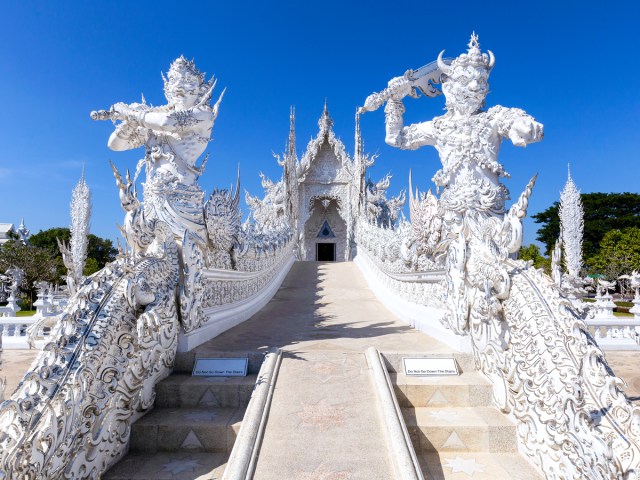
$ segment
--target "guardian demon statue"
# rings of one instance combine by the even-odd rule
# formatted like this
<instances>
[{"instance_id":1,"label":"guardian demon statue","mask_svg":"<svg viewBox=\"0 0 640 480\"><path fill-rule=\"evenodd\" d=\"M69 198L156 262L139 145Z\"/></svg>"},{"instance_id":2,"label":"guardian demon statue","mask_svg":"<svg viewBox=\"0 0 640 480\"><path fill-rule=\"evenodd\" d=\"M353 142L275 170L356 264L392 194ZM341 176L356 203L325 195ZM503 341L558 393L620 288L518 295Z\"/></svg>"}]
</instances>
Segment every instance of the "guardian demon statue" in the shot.
<instances>
[{"instance_id":1,"label":"guardian demon statue","mask_svg":"<svg viewBox=\"0 0 640 480\"><path fill-rule=\"evenodd\" d=\"M177 239L181 240L186 229L206 239L206 232L202 212L204 194L196 181L204 171L206 157L200 166L196 166L197 160L203 153L210 139L212 130L224 92L213 107L209 104L215 84L215 80L205 81L205 75L196 68L194 63L182 56L173 62L163 83L168 105L157 107L147 106L146 102L127 104L120 102L115 104L107 111L92 112L92 119L108 119L119 121L108 142L110 148L117 151L145 147L146 182L144 203L146 216L161 219L170 225Z\"/></svg>"},{"instance_id":2,"label":"guardian demon statue","mask_svg":"<svg viewBox=\"0 0 640 480\"><path fill-rule=\"evenodd\" d=\"M445 269L445 303L448 314L442 321L457 334L469 336L477 368L493 383L494 403L516 420L520 451L527 454L549 479L583 478L596 479L640 479L640 409L626 399L619 379L613 375L602 352L589 335L582 314L546 274L511 256L521 247L522 225L535 179L531 180L517 201L507 210L508 191L499 178L508 175L497 159L501 143L505 137L520 147L543 139L543 126L520 109L497 106L484 110L489 75L495 63L494 55L482 53L474 33L467 52L452 60L443 58L443 51L435 62L391 80L386 89L367 98L361 112L374 110L386 103L386 143L402 149L414 149L432 144L438 151L443 166L432 178L441 194L438 198L431 194L410 197L412 226L399 251L403 261L413 267L417 255L431 255L431 264ZM426 122L404 126L404 97L437 96L440 92L435 86L441 82L447 113Z\"/></svg>"}]
</instances>

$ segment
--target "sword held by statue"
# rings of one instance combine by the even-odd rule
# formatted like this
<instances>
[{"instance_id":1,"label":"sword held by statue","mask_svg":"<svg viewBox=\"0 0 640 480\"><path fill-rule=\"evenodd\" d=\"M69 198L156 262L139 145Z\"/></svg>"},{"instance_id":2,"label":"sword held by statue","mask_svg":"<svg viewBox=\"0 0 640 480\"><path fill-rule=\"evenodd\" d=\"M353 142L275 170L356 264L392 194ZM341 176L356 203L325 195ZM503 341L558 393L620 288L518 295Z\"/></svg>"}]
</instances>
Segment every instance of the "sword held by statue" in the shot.
<instances>
[{"instance_id":1,"label":"sword held by statue","mask_svg":"<svg viewBox=\"0 0 640 480\"><path fill-rule=\"evenodd\" d=\"M390 100L400 100L407 96L414 98L418 98L423 95L432 98L442 94L442 91L434 85L441 83L441 72L436 61L434 61L415 70L407 70L404 75L392 79L388 82L388 86L380 92L374 93L368 96L365 101L364 106L358 108L358 114L375 111L386 102ZM449 64L454 60L450 58L444 58L445 63Z\"/></svg>"}]
</instances>

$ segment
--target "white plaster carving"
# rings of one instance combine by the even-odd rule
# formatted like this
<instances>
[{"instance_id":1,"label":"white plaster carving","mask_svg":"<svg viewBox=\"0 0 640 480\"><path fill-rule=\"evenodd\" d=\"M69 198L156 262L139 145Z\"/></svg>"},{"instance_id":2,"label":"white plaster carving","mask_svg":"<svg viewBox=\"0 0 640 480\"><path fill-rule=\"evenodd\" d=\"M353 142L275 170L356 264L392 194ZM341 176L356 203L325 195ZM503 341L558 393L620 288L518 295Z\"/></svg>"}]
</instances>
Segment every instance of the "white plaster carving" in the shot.
<instances>
[{"instance_id":1,"label":"white plaster carving","mask_svg":"<svg viewBox=\"0 0 640 480\"><path fill-rule=\"evenodd\" d=\"M439 57L436 63L390 82L386 90L367 99L363 111L371 111L386 102L387 141L395 147L413 149L433 144L441 155L442 167L433 179L439 191L415 195L410 186L411 222L394 220L401 199L386 199L387 178L374 188L367 188L365 174L374 159L365 155L356 114L356 152L352 160L336 136L325 104L317 137L310 142L301 160L297 162L293 110L286 154L279 160L284 176L275 183L263 177L264 199L249 197L251 218L241 226L237 192L215 190L206 204L197 180L205 165L195 166L209 140L219 104L209 105L213 85L184 57L173 63L165 83L168 105L160 107L120 103L92 117L119 121L109 143L116 151L145 146L145 157L138 166L145 168L144 201L138 200L134 178L114 172L126 218L122 230L129 247L117 260L79 285L51 335L51 339L13 396L0 407L0 478L98 478L126 449L131 422L153 404L155 382L170 372L178 343L186 350L240 322L267 302L292 264L294 251L308 259L320 231L326 221L336 238L341 259L350 259L357 244L357 262L380 289L393 292L392 307L413 311L407 304L422 306L418 311L447 329L473 350L477 367L492 381L496 405L517 419L519 446L549 478L640 478L640 408L631 405L588 332L583 313L575 309L549 277L524 262L509 259L522 243L522 223L536 177L507 211L508 192L499 179L507 174L496 158L504 137L520 147L542 139L542 126L521 110L497 106L483 111L494 55L481 53L475 34L466 53L451 61ZM430 121L404 127L402 98L419 94L436 97L440 80L448 112ZM451 461L451 469L472 469ZM388 220L379 220L387 202Z\"/></svg>"},{"instance_id":2,"label":"white plaster carving","mask_svg":"<svg viewBox=\"0 0 640 480\"><path fill-rule=\"evenodd\" d=\"M572 301L577 308L585 308L581 301L586 292L584 288L584 282L580 276L583 264L582 259L582 245L584 225L584 213L580 193L572 179L569 170L567 182L560 195L559 215L561 228L561 238L564 255L564 263L568 274L562 280L562 289Z\"/></svg>"},{"instance_id":3,"label":"white plaster carving","mask_svg":"<svg viewBox=\"0 0 640 480\"><path fill-rule=\"evenodd\" d=\"M366 184L366 208L365 212L369 221L391 228L395 225L398 219L399 213L405 202L405 194L403 190L398 196L387 199L387 191L390 185L391 175L389 173L375 184L369 179Z\"/></svg>"},{"instance_id":4,"label":"white plaster carving","mask_svg":"<svg viewBox=\"0 0 640 480\"><path fill-rule=\"evenodd\" d=\"M334 134L333 123L325 103L323 112L318 122L319 128L317 136L311 139L306 150L296 168L298 187L297 228L300 233L299 250L302 260L316 260L316 243L335 243L336 260L350 260L352 252L354 224L356 216L359 196L356 190L361 182L354 160L348 155L343 144ZM335 239L320 239L316 236L326 220L335 234Z\"/></svg>"},{"instance_id":5,"label":"white plaster carving","mask_svg":"<svg viewBox=\"0 0 640 480\"><path fill-rule=\"evenodd\" d=\"M204 341L211 332L221 333L220 325L210 328L220 308L232 305L236 322L247 318L268 301L292 264L293 232L285 221L276 228L250 223L240 226L239 183L234 192L215 189L205 205L204 194L197 182L206 160L195 166L208 143L221 100L211 107L209 103L215 82L206 82L193 63L181 57L173 63L165 80L166 107L118 103L106 111L92 112L93 119L109 119L118 122L108 144L114 151L145 147L145 157L137 166L145 168L144 201L138 200L135 178L128 173L123 177L112 164L125 216L122 231L129 249L120 252L117 260L79 284L51 333L50 340L10 400L3 403L0 409L0 478L98 478L126 452L131 423L153 405L155 384L171 372L180 335L189 335L186 343L192 347ZM75 262L67 249L64 258L70 270Z\"/></svg>"},{"instance_id":6,"label":"white plaster carving","mask_svg":"<svg viewBox=\"0 0 640 480\"><path fill-rule=\"evenodd\" d=\"M20 269L14 266L12 266L5 272L10 281L9 291L10 293L7 299L7 305L3 307L0 307L0 312L4 314L10 314L14 315L22 309L18 304L18 296L22 285L24 281L24 272Z\"/></svg>"},{"instance_id":7,"label":"white plaster carving","mask_svg":"<svg viewBox=\"0 0 640 480\"><path fill-rule=\"evenodd\" d=\"M165 80L165 95L169 104L158 107L148 106L143 98L142 103L125 104L121 102L114 105L107 111L92 112L92 119L119 121L109 140L109 148L119 151L145 146L145 157L138 167L145 166L146 178L144 193L145 214L149 219L158 218L170 225L177 240L181 241L186 229L202 238L206 238L202 209L204 194L196 181L203 172L207 158L202 161L200 167L195 164L207 146L224 92L212 108L209 103L216 83L213 79L207 82L204 74L199 71L193 62L181 57L172 63Z\"/></svg>"},{"instance_id":8,"label":"white plaster carving","mask_svg":"<svg viewBox=\"0 0 640 480\"><path fill-rule=\"evenodd\" d=\"M175 353L178 326L173 292L178 280L177 246L169 227L161 222L149 225L157 239L144 255L131 255L121 258L93 276L79 288L51 335L51 340L22 381L13 396L2 404L0 411L0 471L9 478L98 478L122 453L127 444L131 422L137 412L147 410L153 404L155 383L169 373Z\"/></svg>"},{"instance_id":9,"label":"white plaster carving","mask_svg":"<svg viewBox=\"0 0 640 480\"><path fill-rule=\"evenodd\" d=\"M607 366L602 353L588 335L582 312L576 310L550 278L524 262L512 260L508 257L519 249L522 237L522 225L535 177L529 183L517 202L507 211L505 207L508 192L498 179L507 174L496 158L502 139L508 137L517 147L542 140L543 127L522 111L498 106L483 110L488 87L487 78L495 63L493 53L482 54L474 34L467 53L446 62L441 53L437 60L447 112L431 121L404 127L402 98L412 93L412 81L406 76L393 79L386 90L368 98L362 111L372 111L386 101L387 143L405 149L415 149L425 145L435 145L442 162L442 169L432 178L442 193L439 199L423 199L430 218L435 215L441 217L440 240L433 250L433 259L445 255L444 299L449 311L447 325L457 334L470 336L477 367L492 381L496 405L517 419L519 446L549 478L640 478L640 409L627 402L618 380ZM361 229L359 246L371 252L378 265L387 265L396 258L395 247L367 243L366 237L382 236L383 228L376 235ZM417 234L400 244L405 268L415 263ZM425 226L424 238L431 238L430 222L422 222Z\"/></svg>"},{"instance_id":10,"label":"white plaster carving","mask_svg":"<svg viewBox=\"0 0 640 480\"><path fill-rule=\"evenodd\" d=\"M631 288L633 288L635 293L633 301L634 305L629 312L634 314L634 319L640 321L640 271L634 270L631 275L631 279L630 284Z\"/></svg>"},{"instance_id":11,"label":"white plaster carving","mask_svg":"<svg viewBox=\"0 0 640 480\"><path fill-rule=\"evenodd\" d=\"M554 248L552 252L551 267L551 272L554 282L558 288L562 288L563 273L562 268L562 249L563 243L560 237L556 242Z\"/></svg>"},{"instance_id":12,"label":"white plaster carving","mask_svg":"<svg viewBox=\"0 0 640 480\"><path fill-rule=\"evenodd\" d=\"M70 231L71 237L69 245L58 239L58 244L64 263L67 268L66 282L70 294L73 295L84 279L83 271L87 255L88 239L91 210L91 197L89 189L84 178L84 168L81 177L72 192L72 197L70 207L71 222Z\"/></svg>"},{"instance_id":13,"label":"white plaster carving","mask_svg":"<svg viewBox=\"0 0 640 480\"><path fill-rule=\"evenodd\" d=\"M559 214L561 225L561 233L564 250L565 263L569 276L575 277L579 277L582 269L582 242L584 227L584 213L580 193L572 179L569 170L567 181L560 197Z\"/></svg>"},{"instance_id":14,"label":"white plaster carving","mask_svg":"<svg viewBox=\"0 0 640 480\"><path fill-rule=\"evenodd\" d=\"M27 245L29 244L29 239L31 235L29 230L25 227L24 218L22 218L19 226L15 233L17 233L19 237L19 241L24 244Z\"/></svg>"}]
</instances>

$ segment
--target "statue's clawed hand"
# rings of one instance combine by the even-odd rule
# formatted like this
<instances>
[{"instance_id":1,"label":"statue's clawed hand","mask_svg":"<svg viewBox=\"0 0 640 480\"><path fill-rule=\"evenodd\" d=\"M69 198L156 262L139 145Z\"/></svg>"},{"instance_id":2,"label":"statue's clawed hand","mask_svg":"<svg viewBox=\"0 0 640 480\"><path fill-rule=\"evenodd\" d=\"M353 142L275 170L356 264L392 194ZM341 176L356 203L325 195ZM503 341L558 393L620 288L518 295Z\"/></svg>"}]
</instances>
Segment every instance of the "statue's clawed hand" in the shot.
<instances>
[{"instance_id":1,"label":"statue's clawed hand","mask_svg":"<svg viewBox=\"0 0 640 480\"><path fill-rule=\"evenodd\" d=\"M535 121L526 119L517 119L513 124L509 136L515 146L525 146L530 143L539 142L544 136L544 132L543 125Z\"/></svg>"},{"instance_id":2,"label":"statue's clawed hand","mask_svg":"<svg viewBox=\"0 0 640 480\"><path fill-rule=\"evenodd\" d=\"M112 119L124 121L131 120L131 117L134 112L129 105L123 102L118 102L112 106L110 110L112 113Z\"/></svg>"},{"instance_id":3,"label":"statue's clawed hand","mask_svg":"<svg viewBox=\"0 0 640 480\"><path fill-rule=\"evenodd\" d=\"M412 88L410 81L404 76L392 78L388 83L388 88L392 93L392 99L398 101L411 94Z\"/></svg>"}]
</instances>

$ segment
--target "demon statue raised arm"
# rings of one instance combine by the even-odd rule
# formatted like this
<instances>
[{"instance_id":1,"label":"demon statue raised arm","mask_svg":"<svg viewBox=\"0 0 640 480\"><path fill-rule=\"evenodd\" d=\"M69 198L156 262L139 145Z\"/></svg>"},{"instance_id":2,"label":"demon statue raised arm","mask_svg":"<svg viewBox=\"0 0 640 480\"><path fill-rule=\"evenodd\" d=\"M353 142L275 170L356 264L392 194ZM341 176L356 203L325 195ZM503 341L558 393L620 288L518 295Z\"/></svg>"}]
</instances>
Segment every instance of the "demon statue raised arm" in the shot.
<instances>
[{"instance_id":1,"label":"demon statue raised arm","mask_svg":"<svg viewBox=\"0 0 640 480\"><path fill-rule=\"evenodd\" d=\"M145 215L163 220L169 224L177 239L182 239L185 230L190 230L205 239L205 228L202 215L203 193L196 180L203 173L206 160L198 167L196 163L208 144L223 93L213 107L209 104L216 81L205 81L205 75L196 68L194 63L182 56L173 62L164 81L164 90L168 105L157 107L148 106L144 100L140 103L127 104L120 102L115 104L107 111L92 112L91 117L95 120L111 120L118 123L107 144L112 150L121 151L145 146L146 181L144 195ZM136 194L129 191L125 196Z\"/></svg>"}]
</instances>

